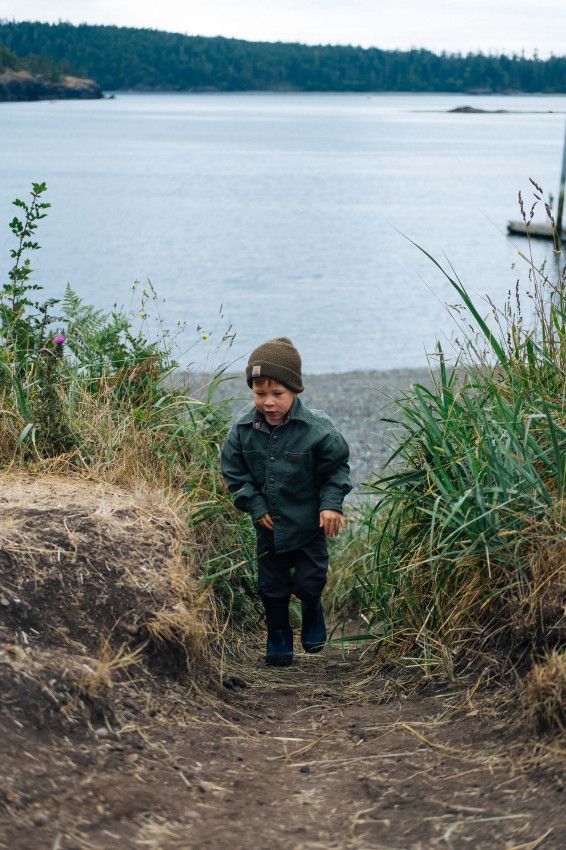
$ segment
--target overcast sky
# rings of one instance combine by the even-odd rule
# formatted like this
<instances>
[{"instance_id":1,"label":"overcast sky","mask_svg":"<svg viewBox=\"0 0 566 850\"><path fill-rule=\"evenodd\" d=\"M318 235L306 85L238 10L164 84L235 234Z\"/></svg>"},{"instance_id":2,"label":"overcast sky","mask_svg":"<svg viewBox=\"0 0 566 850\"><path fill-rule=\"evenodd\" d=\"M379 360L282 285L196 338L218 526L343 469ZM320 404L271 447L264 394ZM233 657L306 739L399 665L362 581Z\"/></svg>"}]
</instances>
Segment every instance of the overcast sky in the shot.
<instances>
[{"instance_id":1,"label":"overcast sky","mask_svg":"<svg viewBox=\"0 0 566 850\"><path fill-rule=\"evenodd\" d=\"M542 57L552 53L563 55L566 51L566 0L423 0L14 0L13 0L1 0L0 14L3 19L83 22L154 28L191 34L232 36L252 40L355 44L390 49L397 48L424 47L437 51L524 52L530 55L536 49Z\"/></svg>"}]
</instances>

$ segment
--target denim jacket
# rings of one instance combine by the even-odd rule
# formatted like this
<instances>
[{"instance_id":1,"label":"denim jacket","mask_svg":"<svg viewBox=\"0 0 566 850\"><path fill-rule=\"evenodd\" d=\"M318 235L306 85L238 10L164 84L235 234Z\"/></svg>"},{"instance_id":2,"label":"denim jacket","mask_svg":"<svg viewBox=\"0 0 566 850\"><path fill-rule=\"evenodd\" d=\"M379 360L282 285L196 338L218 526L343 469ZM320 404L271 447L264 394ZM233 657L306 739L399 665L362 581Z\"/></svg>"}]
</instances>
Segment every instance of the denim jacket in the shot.
<instances>
[{"instance_id":1,"label":"denim jacket","mask_svg":"<svg viewBox=\"0 0 566 850\"><path fill-rule=\"evenodd\" d=\"M308 409L297 396L293 402L287 418L283 424L271 429L253 406L246 410L231 428L222 451L222 471L230 492L235 494L235 504L240 510L248 512L255 523L264 513L270 513L274 524L274 548L278 553L299 548L315 536L319 527L319 512L324 509L342 511L342 501L352 488L349 476L349 448L342 435L323 411Z\"/></svg>"}]
</instances>

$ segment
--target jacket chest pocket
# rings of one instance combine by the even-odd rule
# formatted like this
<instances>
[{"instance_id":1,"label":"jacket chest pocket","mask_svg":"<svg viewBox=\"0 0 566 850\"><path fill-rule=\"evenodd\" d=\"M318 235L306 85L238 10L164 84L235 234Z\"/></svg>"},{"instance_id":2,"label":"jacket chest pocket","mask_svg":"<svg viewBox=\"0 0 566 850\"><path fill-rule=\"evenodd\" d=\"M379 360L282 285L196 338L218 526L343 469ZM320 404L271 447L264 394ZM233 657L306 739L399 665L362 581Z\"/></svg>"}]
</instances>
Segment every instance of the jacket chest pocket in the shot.
<instances>
[{"instance_id":1,"label":"jacket chest pocket","mask_svg":"<svg viewBox=\"0 0 566 850\"><path fill-rule=\"evenodd\" d=\"M286 483L292 486L294 485L299 486L310 480L312 473L312 457L310 452L300 452L286 451L283 456L283 477Z\"/></svg>"},{"instance_id":2,"label":"jacket chest pocket","mask_svg":"<svg viewBox=\"0 0 566 850\"><path fill-rule=\"evenodd\" d=\"M262 483L265 477L266 457L263 452L255 451L248 451L244 450L243 453L244 459L247 467L257 481Z\"/></svg>"}]
</instances>

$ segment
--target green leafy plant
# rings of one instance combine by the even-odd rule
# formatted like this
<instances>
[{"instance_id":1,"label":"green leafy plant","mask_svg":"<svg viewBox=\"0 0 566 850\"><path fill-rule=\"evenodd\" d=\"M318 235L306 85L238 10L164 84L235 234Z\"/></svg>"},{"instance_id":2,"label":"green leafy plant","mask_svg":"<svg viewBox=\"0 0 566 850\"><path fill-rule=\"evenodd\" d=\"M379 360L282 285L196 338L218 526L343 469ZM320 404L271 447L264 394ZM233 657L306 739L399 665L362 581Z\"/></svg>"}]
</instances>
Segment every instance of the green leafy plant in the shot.
<instances>
[{"instance_id":1,"label":"green leafy plant","mask_svg":"<svg viewBox=\"0 0 566 850\"><path fill-rule=\"evenodd\" d=\"M39 250L40 246L36 239L38 224L47 214L50 204L42 199L46 191L46 183L33 183L29 203L17 198L13 203L22 213L20 217L14 216L9 225L17 246L10 250L12 265L8 273L8 280L0 289L0 329L3 340L2 354L0 362L2 376L0 386L4 397L12 400L21 424L17 445L25 444L29 437L35 450L50 456L71 448L73 441L60 391L63 379L62 358L64 337L59 343L50 338L50 327L57 318L49 312L58 302L54 297L41 302L35 295L44 288L33 280L33 271L29 253Z\"/></svg>"},{"instance_id":2,"label":"green leafy plant","mask_svg":"<svg viewBox=\"0 0 566 850\"><path fill-rule=\"evenodd\" d=\"M32 281L33 268L27 252L39 250L40 246L34 237L39 221L46 217L50 204L42 200L47 188L45 182L32 184L31 199L27 202L17 198L12 203L22 211L22 217L14 216L9 226L17 242L16 247L9 251L13 263L8 273L8 280L0 290L0 325L4 343L6 360L11 363L15 375L21 379L29 368L33 357L45 343L47 329L54 320L49 311L58 301L52 298L42 302L33 297L33 293L40 291L44 287Z\"/></svg>"}]
</instances>

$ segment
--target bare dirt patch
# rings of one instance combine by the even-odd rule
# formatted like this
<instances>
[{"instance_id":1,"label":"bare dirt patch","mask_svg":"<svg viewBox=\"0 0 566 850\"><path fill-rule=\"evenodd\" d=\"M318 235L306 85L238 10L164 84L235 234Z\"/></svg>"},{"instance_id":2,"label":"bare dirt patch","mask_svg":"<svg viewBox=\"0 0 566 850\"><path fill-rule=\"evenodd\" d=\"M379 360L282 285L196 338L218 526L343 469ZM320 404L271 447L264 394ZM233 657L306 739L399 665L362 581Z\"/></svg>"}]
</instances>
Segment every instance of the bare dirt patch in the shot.
<instances>
[{"instance_id":1,"label":"bare dirt patch","mask_svg":"<svg viewBox=\"0 0 566 850\"><path fill-rule=\"evenodd\" d=\"M503 713L490 708L488 699L466 701L465 689L406 699L395 697L391 684L379 679L360 687L357 663L333 649L318 657L299 656L295 666L279 672L263 668L258 648L258 663L228 675L215 694L191 692L190 682L166 682L151 676L117 685L113 724L64 736L15 725L8 709L2 713L4 749L0 847L22 850L32 847L71 850L151 847L162 850L272 848L291 850L323 848L420 850L471 847L475 850L562 850L566 833L566 807L555 754L552 769L534 760L523 728ZM556 741L547 747L559 751Z\"/></svg>"}]
</instances>

